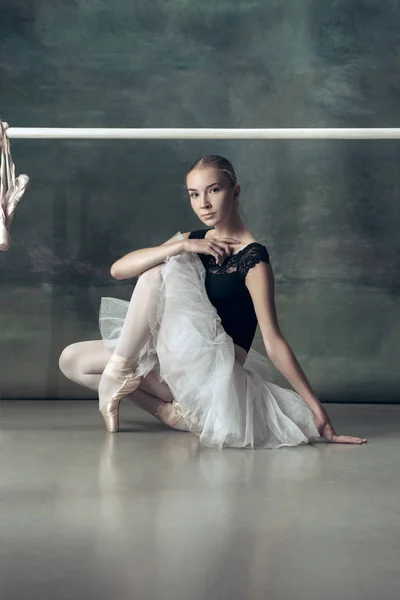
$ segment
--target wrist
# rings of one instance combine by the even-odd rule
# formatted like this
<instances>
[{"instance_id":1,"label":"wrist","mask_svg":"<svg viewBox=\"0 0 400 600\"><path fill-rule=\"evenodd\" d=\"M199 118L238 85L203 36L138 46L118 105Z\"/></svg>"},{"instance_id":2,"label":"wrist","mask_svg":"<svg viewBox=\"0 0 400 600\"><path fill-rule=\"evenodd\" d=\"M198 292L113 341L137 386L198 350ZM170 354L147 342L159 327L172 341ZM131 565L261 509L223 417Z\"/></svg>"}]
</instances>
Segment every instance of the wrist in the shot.
<instances>
[{"instance_id":1,"label":"wrist","mask_svg":"<svg viewBox=\"0 0 400 600\"><path fill-rule=\"evenodd\" d=\"M306 403L308 404L315 416L327 416L326 411L320 400L314 391L311 389L302 395L302 396Z\"/></svg>"},{"instance_id":2,"label":"wrist","mask_svg":"<svg viewBox=\"0 0 400 600\"><path fill-rule=\"evenodd\" d=\"M165 245L167 248L168 252L167 256L175 256L185 251L185 240L179 240L171 242Z\"/></svg>"},{"instance_id":3,"label":"wrist","mask_svg":"<svg viewBox=\"0 0 400 600\"><path fill-rule=\"evenodd\" d=\"M314 416L318 419L322 421L329 421L329 418L327 413L324 408L318 408L314 410L313 409Z\"/></svg>"}]
</instances>

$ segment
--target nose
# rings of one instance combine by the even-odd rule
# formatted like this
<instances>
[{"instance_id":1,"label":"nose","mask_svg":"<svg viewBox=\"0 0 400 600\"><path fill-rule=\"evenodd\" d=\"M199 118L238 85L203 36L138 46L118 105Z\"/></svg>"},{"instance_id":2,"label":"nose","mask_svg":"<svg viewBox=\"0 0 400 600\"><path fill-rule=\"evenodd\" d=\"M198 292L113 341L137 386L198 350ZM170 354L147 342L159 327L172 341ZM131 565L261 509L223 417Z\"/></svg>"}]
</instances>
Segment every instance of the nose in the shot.
<instances>
[{"instance_id":1,"label":"nose","mask_svg":"<svg viewBox=\"0 0 400 600\"><path fill-rule=\"evenodd\" d=\"M202 196L201 203L201 209L203 209L207 207L210 207L211 205L208 197L207 192Z\"/></svg>"}]
</instances>

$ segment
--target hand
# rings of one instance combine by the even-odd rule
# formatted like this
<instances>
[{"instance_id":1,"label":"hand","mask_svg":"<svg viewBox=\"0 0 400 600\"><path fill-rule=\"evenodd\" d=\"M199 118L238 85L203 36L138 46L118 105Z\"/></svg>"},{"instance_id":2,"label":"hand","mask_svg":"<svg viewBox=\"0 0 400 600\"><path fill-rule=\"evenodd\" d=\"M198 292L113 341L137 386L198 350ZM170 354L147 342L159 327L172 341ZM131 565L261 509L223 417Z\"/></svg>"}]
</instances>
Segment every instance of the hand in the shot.
<instances>
[{"instance_id":1,"label":"hand","mask_svg":"<svg viewBox=\"0 0 400 600\"><path fill-rule=\"evenodd\" d=\"M367 442L366 438L353 437L351 436L338 435L335 431L327 415L318 416L314 415L314 421L317 429L321 437L323 437L328 441L332 443L357 444L362 444Z\"/></svg>"},{"instance_id":2,"label":"hand","mask_svg":"<svg viewBox=\"0 0 400 600\"><path fill-rule=\"evenodd\" d=\"M184 242L184 250L187 252L193 252L203 254L208 254L214 256L218 265L221 266L228 256L232 254L233 250L232 246L240 244L240 241L229 237L220 237L222 238L204 239L186 239Z\"/></svg>"}]
</instances>

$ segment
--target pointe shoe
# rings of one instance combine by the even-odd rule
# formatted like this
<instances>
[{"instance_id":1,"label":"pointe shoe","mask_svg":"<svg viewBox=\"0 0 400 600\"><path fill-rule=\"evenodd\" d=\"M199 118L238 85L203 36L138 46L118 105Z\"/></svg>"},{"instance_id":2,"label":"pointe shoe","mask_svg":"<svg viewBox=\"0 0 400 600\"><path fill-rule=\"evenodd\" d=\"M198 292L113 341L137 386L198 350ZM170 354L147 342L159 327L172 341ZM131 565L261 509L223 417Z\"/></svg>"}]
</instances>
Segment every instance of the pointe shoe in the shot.
<instances>
[{"instance_id":1,"label":"pointe shoe","mask_svg":"<svg viewBox=\"0 0 400 600\"><path fill-rule=\"evenodd\" d=\"M20 201L28 186L30 180L29 176L25 174L21 174L16 178L15 183L7 192L5 198L6 211L7 219L7 224L9 231L10 231L18 204Z\"/></svg>"},{"instance_id":2,"label":"pointe shoe","mask_svg":"<svg viewBox=\"0 0 400 600\"><path fill-rule=\"evenodd\" d=\"M182 419L182 413L179 406L177 402L173 401L174 402L163 402L157 410L154 416L168 426L173 427Z\"/></svg>"},{"instance_id":3,"label":"pointe shoe","mask_svg":"<svg viewBox=\"0 0 400 600\"><path fill-rule=\"evenodd\" d=\"M127 367L125 358L120 357L113 357L109 362L103 372L108 375L115 381L121 382L121 386L114 393L109 400L100 411L103 417L108 432L113 433L118 432L119 428L119 408L121 400L126 396L136 391L140 384L142 378L132 371L131 366ZM114 365L119 366L116 369Z\"/></svg>"},{"instance_id":4,"label":"pointe shoe","mask_svg":"<svg viewBox=\"0 0 400 600\"><path fill-rule=\"evenodd\" d=\"M8 251L10 244L10 237L11 229L17 207L27 188L30 179L28 175L22 174L15 178L15 166L12 160L10 149L10 143L6 133L9 124L0 120L1 144L0 184L0 251Z\"/></svg>"},{"instance_id":5,"label":"pointe shoe","mask_svg":"<svg viewBox=\"0 0 400 600\"><path fill-rule=\"evenodd\" d=\"M4 206L0 203L0 251L5 251L9 249L10 243L10 236L7 227L6 212L5 214Z\"/></svg>"},{"instance_id":6,"label":"pointe shoe","mask_svg":"<svg viewBox=\"0 0 400 600\"><path fill-rule=\"evenodd\" d=\"M177 401L173 400L171 403L167 402L163 403L156 412L155 415L160 421L174 429L182 431L188 431L193 430L193 428L189 428L183 416L182 408ZM195 425L199 424L198 423L198 418L197 421L192 423Z\"/></svg>"},{"instance_id":7,"label":"pointe shoe","mask_svg":"<svg viewBox=\"0 0 400 600\"><path fill-rule=\"evenodd\" d=\"M4 198L0 207L0 251L7 251L10 246L10 234L16 211L18 204L26 190L29 182L29 176L22 174L16 178L15 184L8 190Z\"/></svg>"}]
</instances>

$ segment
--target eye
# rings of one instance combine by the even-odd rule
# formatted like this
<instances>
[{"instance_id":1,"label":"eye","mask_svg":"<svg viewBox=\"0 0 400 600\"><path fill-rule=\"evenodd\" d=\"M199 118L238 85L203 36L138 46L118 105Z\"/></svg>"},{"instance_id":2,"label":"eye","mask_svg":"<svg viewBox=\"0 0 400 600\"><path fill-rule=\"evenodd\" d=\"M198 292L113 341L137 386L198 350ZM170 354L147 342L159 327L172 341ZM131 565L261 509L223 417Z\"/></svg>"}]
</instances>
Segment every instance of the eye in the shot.
<instances>
[{"instance_id":1,"label":"eye","mask_svg":"<svg viewBox=\"0 0 400 600\"><path fill-rule=\"evenodd\" d=\"M193 198L197 197L198 195L198 193L196 192L192 192L194 193L190 193L190 197Z\"/></svg>"},{"instance_id":2,"label":"eye","mask_svg":"<svg viewBox=\"0 0 400 600\"><path fill-rule=\"evenodd\" d=\"M214 187L213 189L212 187L212 192L216 192L220 191L220 188L218 187Z\"/></svg>"}]
</instances>

